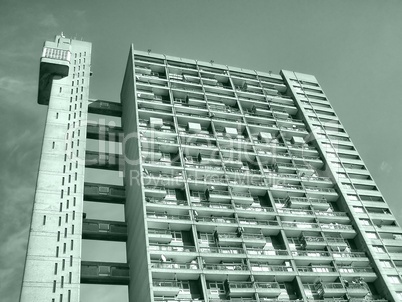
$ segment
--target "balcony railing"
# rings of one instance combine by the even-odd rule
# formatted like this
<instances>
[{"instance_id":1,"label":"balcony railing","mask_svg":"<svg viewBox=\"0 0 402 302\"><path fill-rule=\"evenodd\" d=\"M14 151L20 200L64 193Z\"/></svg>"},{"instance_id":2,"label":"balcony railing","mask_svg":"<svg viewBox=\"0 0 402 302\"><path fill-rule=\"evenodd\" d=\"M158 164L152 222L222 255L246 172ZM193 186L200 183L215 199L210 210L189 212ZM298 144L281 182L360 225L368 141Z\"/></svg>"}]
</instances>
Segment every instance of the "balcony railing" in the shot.
<instances>
[{"instance_id":1,"label":"balcony railing","mask_svg":"<svg viewBox=\"0 0 402 302\"><path fill-rule=\"evenodd\" d=\"M200 247L199 250L200 253L208 253L227 254L244 254L244 250L242 248L232 247Z\"/></svg>"},{"instance_id":2,"label":"balcony railing","mask_svg":"<svg viewBox=\"0 0 402 302\"><path fill-rule=\"evenodd\" d=\"M335 223L325 224L321 223L320 226L321 228L326 229L332 229L349 230L353 230L353 226L351 225L346 225Z\"/></svg>"},{"instance_id":3,"label":"balcony railing","mask_svg":"<svg viewBox=\"0 0 402 302\"><path fill-rule=\"evenodd\" d=\"M332 193L336 193L336 190L331 188L314 187L309 186L305 186L305 189L309 191L325 192Z\"/></svg>"},{"instance_id":4,"label":"balcony railing","mask_svg":"<svg viewBox=\"0 0 402 302\"><path fill-rule=\"evenodd\" d=\"M166 262L152 261L151 266L151 268L164 269L198 269L199 267L197 262L186 263Z\"/></svg>"},{"instance_id":5,"label":"balcony railing","mask_svg":"<svg viewBox=\"0 0 402 302\"><path fill-rule=\"evenodd\" d=\"M269 250L264 250L253 248L247 248L246 250L247 254L251 255L274 256L289 256L289 252L286 250L279 250L275 249Z\"/></svg>"},{"instance_id":6,"label":"balcony railing","mask_svg":"<svg viewBox=\"0 0 402 302\"><path fill-rule=\"evenodd\" d=\"M219 264L211 264L207 263L203 265L204 269L211 270L221 270L240 271L246 271L248 270L248 266L243 264L237 263Z\"/></svg>"},{"instance_id":7,"label":"balcony railing","mask_svg":"<svg viewBox=\"0 0 402 302\"><path fill-rule=\"evenodd\" d=\"M370 273L374 272L373 268L369 267L357 267L343 266L339 266L338 264L338 271L342 273ZM351 285L354 283L350 284Z\"/></svg>"},{"instance_id":8,"label":"balcony railing","mask_svg":"<svg viewBox=\"0 0 402 302\"><path fill-rule=\"evenodd\" d=\"M222 223L226 223L230 224L232 223L236 223L236 219L235 218L223 217L213 217L201 216L197 216L196 219L197 222L205 222Z\"/></svg>"},{"instance_id":9,"label":"balcony railing","mask_svg":"<svg viewBox=\"0 0 402 302\"><path fill-rule=\"evenodd\" d=\"M242 224L255 225L272 226L277 226L280 224L275 220L262 220L258 219L250 218L239 217L239 223Z\"/></svg>"},{"instance_id":10,"label":"balcony railing","mask_svg":"<svg viewBox=\"0 0 402 302\"><path fill-rule=\"evenodd\" d=\"M257 271L266 272L292 272L293 270L294 269L290 266L277 265L273 265L265 263L251 263L251 268L253 272L259 272Z\"/></svg>"},{"instance_id":11,"label":"balcony railing","mask_svg":"<svg viewBox=\"0 0 402 302\"><path fill-rule=\"evenodd\" d=\"M190 216L188 215L173 215L162 213L147 213L147 218L156 218L161 219L178 220L190 220Z\"/></svg>"},{"instance_id":12,"label":"balcony railing","mask_svg":"<svg viewBox=\"0 0 402 302\"><path fill-rule=\"evenodd\" d=\"M312 229L319 228L319 224L315 223L300 222L300 221L291 222L283 221L282 224L283 227L300 228L305 228Z\"/></svg>"},{"instance_id":13,"label":"balcony railing","mask_svg":"<svg viewBox=\"0 0 402 302\"><path fill-rule=\"evenodd\" d=\"M195 252L196 250L196 248L192 246L179 246L163 244L151 244L150 243L149 248L151 251L155 251L182 252Z\"/></svg>"},{"instance_id":14,"label":"balcony railing","mask_svg":"<svg viewBox=\"0 0 402 302\"><path fill-rule=\"evenodd\" d=\"M270 207L261 206L247 205L239 204L235 204L235 208L242 210L252 211L259 212L274 212L274 209Z\"/></svg>"},{"instance_id":15,"label":"balcony railing","mask_svg":"<svg viewBox=\"0 0 402 302\"><path fill-rule=\"evenodd\" d=\"M233 209L232 205L230 204L219 203L213 202L193 202L192 201L191 206L196 207L201 207L219 209Z\"/></svg>"},{"instance_id":16,"label":"balcony railing","mask_svg":"<svg viewBox=\"0 0 402 302\"><path fill-rule=\"evenodd\" d=\"M297 250L295 251L291 251L292 256L297 257L329 257L331 256L330 252L324 251L311 251Z\"/></svg>"},{"instance_id":17,"label":"balcony railing","mask_svg":"<svg viewBox=\"0 0 402 302\"><path fill-rule=\"evenodd\" d=\"M151 203L159 204L176 205L186 205L188 204L186 200L165 199L158 198L145 197L146 202Z\"/></svg>"},{"instance_id":18,"label":"balcony railing","mask_svg":"<svg viewBox=\"0 0 402 302\"><path fill-rule=\"evenodd\" d=\"M324 273L336 272L336 270L334 267L328 266L321 266L323 267L317 266L298 266L297 268L298 272L305 272L309 273L311 272L319 274Z\"/></svg>"}]
</instances>

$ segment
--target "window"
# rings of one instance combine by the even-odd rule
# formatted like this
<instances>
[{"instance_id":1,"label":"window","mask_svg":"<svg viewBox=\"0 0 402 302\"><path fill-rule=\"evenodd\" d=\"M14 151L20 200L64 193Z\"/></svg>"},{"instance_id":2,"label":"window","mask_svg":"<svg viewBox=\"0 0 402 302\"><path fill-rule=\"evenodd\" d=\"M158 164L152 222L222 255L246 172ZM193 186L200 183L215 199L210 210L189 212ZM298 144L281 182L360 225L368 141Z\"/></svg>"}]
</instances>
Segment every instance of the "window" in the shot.
<instances>
[{"instance_id":1,"label":"window","mask_svg":"<svg viewBox=\"0 0 402 302\"><path fill-rule=\"evenodd\" d=\"M374 251L375 251L379 253L385 253L385 250L383 246L373 246Z\"/></svg>"},{"instance_id":2,"label":"window","mask_svg":"<svg viewBox=\"0 0 402 302\"><path fill-rule=\"evenodd\" d=\"M173 240L171 241L182 242L182 235L181 231L171 231L172 239Z\"/></svg>"},{"instance_id":3,"label":"window","mask_svg":"<svg viewBox=\"0 0 402 302\"><path fill-rule=\"evenodd\" d=\"M387 276L390 282L390 283L395 284L400 284L401 282L400 278L398 277L400 276Z\"/></svg>"},{"instance_id":4,"label":"window","mask_svg":"<svg viewBox=\"0 0 402 302\"><path fill-rule=\"evenodd\" d=\"M353 210L357 213L364 213L364 211L363 207L353 207Z\"/></svg>"},{"instance_id":5,"label":"window","mask_svg":"<svg viewBox=\"0 0 402 302\"><path fill-rule=\"evenodd\" d=\"M380 261L382 267L385 268L392 268L393 266L391 262L392 261Z\"/></svg>"},{"instance_id":6,"label":"window","mask_svg":"<svg viewBox=\"0 0 402 302\"><path fill-rule=\"evenodd\" d=\"M367 226L371 225L370 221L366 219L360 219L361 224Z\"/></svg>"},{"instance_id":7,"label":"window","mask_svg":"<svg viewBox=\"0 0 402 302\"><path fill-rule=\"evenodd\" d=\"M43 218L43 225L47 224L46 223L46 215L44 215Z\"/></svg>"},{"instance_id":8,"label":"window","mask_svg":"<svg viewBox=\"0 0 402 302\"><path fill-rule=\"evenodd\" d=\"M378 239L378 237L376 233L368 232L366 232L367 237L371 239Z\"/></svg>"}]
</instances>

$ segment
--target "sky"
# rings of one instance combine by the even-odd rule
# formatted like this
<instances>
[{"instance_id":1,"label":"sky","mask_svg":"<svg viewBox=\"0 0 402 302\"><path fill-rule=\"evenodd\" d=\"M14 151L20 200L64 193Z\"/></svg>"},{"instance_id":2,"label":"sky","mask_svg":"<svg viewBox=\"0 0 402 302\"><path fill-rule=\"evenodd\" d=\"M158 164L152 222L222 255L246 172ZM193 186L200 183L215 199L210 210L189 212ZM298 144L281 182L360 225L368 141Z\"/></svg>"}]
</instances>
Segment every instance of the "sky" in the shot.
<instances>
[{"instance_id":1,"label":"sky","mask_svg":"<svg viewBox=\"0 0 402 302\"><path fill-rule=\"evenodd\" d=\"M44 41L53 40L55 35L63 32L68 37L86 40L93 43L90 97L118 101L130 43L137 49L179 57L195 59L268 72L278 73L282 69L315 75L325 92L397 219L402 223L402 209L400 202L402 179L402 144L400 115L402 108L400 88L402 84L402 1L343 0L279 1L264 0L242 1L238 0L202 1L187 0L109 1L20 1L2 0L0 4L0 122L2 129L0 191L2 198L0 202L0 300L4 302L18 301L35 186L47 107L38 105L36 100L40 57Z\"/></svg>"}]
</instances>

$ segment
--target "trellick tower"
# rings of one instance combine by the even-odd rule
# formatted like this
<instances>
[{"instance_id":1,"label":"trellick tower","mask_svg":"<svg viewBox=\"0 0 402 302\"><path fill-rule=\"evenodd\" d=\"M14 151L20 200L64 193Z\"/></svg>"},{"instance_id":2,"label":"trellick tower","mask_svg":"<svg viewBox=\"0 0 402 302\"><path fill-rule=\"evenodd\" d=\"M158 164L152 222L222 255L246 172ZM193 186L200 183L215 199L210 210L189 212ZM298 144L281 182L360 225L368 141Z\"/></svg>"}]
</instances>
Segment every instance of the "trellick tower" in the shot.
<instances>
[{"instance_id":1,"label":"trellick tower","mask_svg":"<svg viewBox=\"0 0 402 302\"><path fill-rule=\"evenodd\" d=\"M212 302L235 301L296 301L381 302L402 300L402 231L315 76L288 71L274 74L138 51L131 46L121 92L121 103L88 99L91 44L58 36L55 42L46 42L41 60L38 102L49 106L36 193L21 297L21 301L79 301L81 283L126 285L130 302L173 301L199 301ZM81 261L81 239L126 242L127 262ZM121 221L96 219L83 211L86 201L124 205L125 218Z\"/></svg>"}]
</instances>

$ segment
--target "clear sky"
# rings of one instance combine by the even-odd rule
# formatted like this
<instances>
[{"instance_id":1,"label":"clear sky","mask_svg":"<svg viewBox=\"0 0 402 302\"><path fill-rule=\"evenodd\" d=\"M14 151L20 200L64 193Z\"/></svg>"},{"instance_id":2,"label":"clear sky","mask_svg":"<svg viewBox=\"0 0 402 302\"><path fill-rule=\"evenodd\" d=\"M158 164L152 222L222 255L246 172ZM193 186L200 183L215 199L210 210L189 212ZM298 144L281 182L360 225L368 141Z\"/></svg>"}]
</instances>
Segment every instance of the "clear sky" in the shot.
<instances>
[{"instance_id":1,"label":"clear sky","mask_svg":"<svg viewBox=\"0 0 402 302\"><path fill-rule=\"evenodd\" d=\"M205 61L213 60L217 63L277 73L282 69L291 70L315 75L325 92L394 213L402 223L401 191L402 183L401 91L402 81L402 1L342 0L281 1L259 0L205 0L91 1L20 1L2 0L0 6L0 124L2 128L0 191L2 198L0 202L0 301L13 302L18 300L43 131L46 108L36 103L39 61L44 40L53 40L55 35L63 31L66 36L93 42L91 97L118 101L126 61L130 43L134 43L136 49Z\"/></svg>"}]
</instances>

